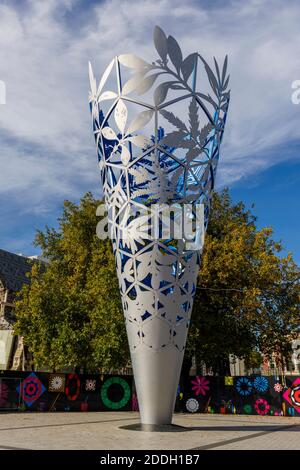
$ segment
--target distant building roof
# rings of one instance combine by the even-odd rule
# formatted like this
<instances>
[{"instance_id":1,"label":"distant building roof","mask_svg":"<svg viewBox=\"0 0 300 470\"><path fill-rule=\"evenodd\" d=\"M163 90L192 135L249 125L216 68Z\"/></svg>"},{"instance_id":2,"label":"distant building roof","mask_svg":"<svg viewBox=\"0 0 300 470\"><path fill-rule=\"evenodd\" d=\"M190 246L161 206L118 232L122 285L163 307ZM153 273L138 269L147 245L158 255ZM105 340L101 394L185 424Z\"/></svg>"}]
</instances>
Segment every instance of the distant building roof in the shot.
<instances>
[{"instance_id":1,"label":"distant building roof","mask_svg":"<svg viewBox=\"0 0 300 470\"><path fill-rule=\"evenodd\" d=\"M10 290L15 292L19 291L24 283L29 283L29 279L27 278L26 273L31 270L32 262L29 258L19 255L0 249L0 279L4 285L4 287Z\"/></svg>"}]
</instances>

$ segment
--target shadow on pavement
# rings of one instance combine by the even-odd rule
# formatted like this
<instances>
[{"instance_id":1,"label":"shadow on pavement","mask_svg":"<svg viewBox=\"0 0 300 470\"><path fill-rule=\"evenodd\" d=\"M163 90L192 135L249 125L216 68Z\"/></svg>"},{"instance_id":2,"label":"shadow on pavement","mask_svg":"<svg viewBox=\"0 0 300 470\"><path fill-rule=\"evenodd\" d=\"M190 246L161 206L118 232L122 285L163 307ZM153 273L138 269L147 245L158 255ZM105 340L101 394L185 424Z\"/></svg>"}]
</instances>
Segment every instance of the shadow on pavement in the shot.
<instances>
[{"instance_id":1,"label":"shadow on pavement","mask_svg":"<svg viewBox=\"0 0 300 470\"><path fill-rule=\"evenodd\" d=\"M238 426L240 425L226 426L215 425L209 426L190 426L186 427L177 425L143 425L139 423L137 423L124 426L120 426L119 429L135 431L154 432L180 432L203 431L217 431L228 432L243 431L247 432L251 431L268 432L291 430L292 426L295 431L300 431L300 425L295 424L291 425L290 424L282 425L269 425L265 424L259 425L246 425Z\"/></svg>"}]
</instances>

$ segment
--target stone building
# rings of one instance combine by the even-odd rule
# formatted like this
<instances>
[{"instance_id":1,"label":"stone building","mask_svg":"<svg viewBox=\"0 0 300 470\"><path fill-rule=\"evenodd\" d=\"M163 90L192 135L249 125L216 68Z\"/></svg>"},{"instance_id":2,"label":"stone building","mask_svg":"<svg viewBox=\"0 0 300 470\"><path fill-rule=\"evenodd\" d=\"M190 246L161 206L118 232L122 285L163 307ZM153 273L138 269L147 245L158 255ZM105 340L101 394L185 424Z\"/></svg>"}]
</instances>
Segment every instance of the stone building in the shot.
<instances>
[{"instance_id":1,"label":"stone building","mask_svg":"<svg viewBox=\"0 0 300 470\"><path fill-rule=\"evenodd\" d=\"M292 346L292 351L293 351L291 360L293 365L293 369L295 370L297 374L300 374L300 336L299 339L293 341Z\"/></svg>"},{"instance_id":2,"label":"stone building","mask_svg":"<svg viewBox=\"0 0 300 470\"><path fill-rule=\"evenodd\" d=\"M22 285L29 282L28 278L25 274L31 269L32 261L27 257L8 252L4 250L0 249L0 369L22 369L24 364L24 351L22 338L15 337L13 334L14 312L16 294L22 287Z\"/></svg>"}]
</instances>

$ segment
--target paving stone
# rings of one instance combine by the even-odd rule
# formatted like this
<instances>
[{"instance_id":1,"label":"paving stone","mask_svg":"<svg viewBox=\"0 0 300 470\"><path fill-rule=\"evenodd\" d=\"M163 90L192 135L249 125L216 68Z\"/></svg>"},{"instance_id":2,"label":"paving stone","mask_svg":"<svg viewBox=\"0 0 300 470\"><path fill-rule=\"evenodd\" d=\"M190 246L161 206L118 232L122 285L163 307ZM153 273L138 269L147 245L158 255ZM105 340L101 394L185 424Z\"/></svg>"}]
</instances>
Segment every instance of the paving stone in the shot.
<instances>
[{"instance_id":1,"label":"paving stone","mask_svg":"<svg viewBox=\"0 0 300 470\"><path fill-rule=\"evenodd\" d=\"M13 413L1 414L0 421L0 450L19 449L106 449L110 450L117 449L171 450L204 449L251 449L300 449L300 417L270 417L227 415L175 414L173 422L176 426L167 428L166 431L151 432L137 430L139 421L139 413L131 412L48 413Z\"/></svg>"}]
</instances>

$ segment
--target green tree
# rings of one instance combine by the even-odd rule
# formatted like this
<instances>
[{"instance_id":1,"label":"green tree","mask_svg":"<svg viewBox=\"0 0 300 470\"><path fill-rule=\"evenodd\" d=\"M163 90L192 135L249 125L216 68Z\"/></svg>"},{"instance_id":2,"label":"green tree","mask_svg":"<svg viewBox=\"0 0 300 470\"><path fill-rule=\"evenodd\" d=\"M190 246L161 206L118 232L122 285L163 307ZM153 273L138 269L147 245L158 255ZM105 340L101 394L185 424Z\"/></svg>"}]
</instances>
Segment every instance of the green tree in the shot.
<instances>
[{"instance_id":1,"label":"green tree","mask_svg":"<svg viewBox=\"0 0 300 470\"><path fill-rule=\"evenodd\" d=\"M268 228L257 230L255 217L241 203L233 204L227 189L219 193L214 193L211 215L207 232L195 299L186 360L195 354L198 365L203 361L216 372L220 374L229 374L229 355L232 354L240 358L245 358L249 364L253 358L253 351L259 351L267 357L271 357L273 351L278 351L278 360L283 360L290 350L291 340L299 334L300 314L299 269L293 261L291 254L281 257L282 245L272 240L272 229Z\"/></svg>"},{"instance_id":2,"label":"green tree","mask_svg":"<svg viewBox=\"0 0 300 470\"><path fill-rule=\"evenodd\" d=\"M81 200L79 206L65 200L63 214L59 221L59 230L46 228L45 232L39 231L36 236L35 244L41 248L43 255L48 261L47 266L34 264L30 276L31 284L23 287L16 308L17 321L15 325L15 332L25 337L24 341L33 355L36 365L59 369L65 367L82 367L89 370L117 368L127 365L129 354L117 278L110 240L99 240L96 234L96 226L100 219L96 217L96 209L100 203L89 192Z\"/></svg>"},{"instance_id":3,"label":"green tree","mask_svg":"<svg viewBox=\"0 0 300 470\"><path fill-rule=\"evenodd\" d=\"M291 344L292 340L297 338L300 332L300 307L299 270L292 258L291 253L287 257L277 260L277 268L273 285L271 289L260 292L261 306L260 314L255 319L255 325L257 333L259 351L269 360L274 360L277 367L283 372L285 367L287 367L292 354Z\"/></svg>"}]
</instances>

